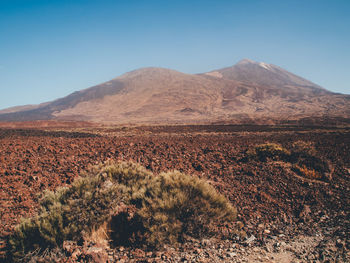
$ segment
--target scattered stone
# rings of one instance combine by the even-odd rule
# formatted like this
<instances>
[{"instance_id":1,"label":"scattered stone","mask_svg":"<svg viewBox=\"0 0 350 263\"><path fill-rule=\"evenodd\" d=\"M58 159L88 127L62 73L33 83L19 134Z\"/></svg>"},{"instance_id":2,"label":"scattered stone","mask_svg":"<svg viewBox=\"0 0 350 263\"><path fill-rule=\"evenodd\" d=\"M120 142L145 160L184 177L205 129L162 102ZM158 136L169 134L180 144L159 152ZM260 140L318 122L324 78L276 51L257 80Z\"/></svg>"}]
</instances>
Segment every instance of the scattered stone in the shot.
<instances>
[{"instance_id":1,"label":"scattered stone","mask_svg":"<svg viewBox=\"0 0 350 263\"><path fill-rule=\"evenodd\" d=\"M236 253L232 252L228 253L227 252L227 256L233 258L231 257L235 257L238 255Z\"/></svg>"},{"instance_id":2,"label":"scattered stone","mask_svg":"<svg viewBox=\"0 0 350 263\"><path fill-rule=\"evenodd\" d=\"M344 247L345 243L345 241L344 243L341 239L337 239L336 242L336 246L340 248Z\"/></svg>"},{"instance_id":3,"label":"scattered stone","mask_svg":"<svg viewBox=\"0 0 350 263\"><path fill-rule=\"evenodd\" d=\"M92 262L99 263L106 263L108 260L108 254L105 249L104 249L100 247L90 247L86 252L85 254L91 257Z\"/></svg>"},{"instance_id":4,"label":"scattered stone","mask_svg":"<svg viewBox=\"0 0 350 263\"><path fill-rule=\"evenodd\" d=\"M308 205L304 205L303 208L299 214L299 218L304 219L302 220L306 221L310 219L311 210L309 206Z\"/></svg>"},{"instance_id":5,"label":"scattered stone","mask_svg":"<svg viewBox=\"0 0 350 263\"><path fill-rule=\"evenodd\" d=\"M245 242L247 244L249 244L253 242L256 238L254 235L250 236Z\"/></svg>"}]
</instances>

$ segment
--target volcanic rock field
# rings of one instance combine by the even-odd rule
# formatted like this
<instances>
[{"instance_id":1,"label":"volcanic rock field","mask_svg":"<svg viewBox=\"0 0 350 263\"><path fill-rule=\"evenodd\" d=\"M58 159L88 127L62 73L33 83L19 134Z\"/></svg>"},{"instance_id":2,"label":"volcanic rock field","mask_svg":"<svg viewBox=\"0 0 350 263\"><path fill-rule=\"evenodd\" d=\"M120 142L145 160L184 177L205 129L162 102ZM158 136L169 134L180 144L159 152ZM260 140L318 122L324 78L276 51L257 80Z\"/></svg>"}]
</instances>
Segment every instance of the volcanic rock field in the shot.
<instances>
[{"instance_id":1,"label":"volcanic rock field","mask_svg":"<svg viewBox=\"0 0 350 263\"><path fill-rule=\"evenodd\" d=\"M213 237L207 240L192 240L176 248L166 247L158 252L132 248L118 248L101 251L97 256L116 262L174 262L248 262L252 261L273 262L324 262L345 262L349 260L350 162L350 130L346 128L325 127L321 128L302 126L274 126L203 125L199 126L161 126L58 128L1 128L0 133L0 153L1 221L0 225L1 253L5 259L7 240L22 217L34 216L38 208L38 201L44 190L48 189L53 190L60 186L68 186L79 174L90 166L108 160L131 161L136 162L157 174L163 171L174 170L204 178L229 200L238 209L238 220L242 222L246 236L229 240L217 240ZM249 151L258 145L269 143L274 143L289 149L297 142L306 142L314 147L318 156L330 164L331 174L322 179L308 178L295 172L287 161L270 159L262 160L249 158ZM66 253L61 262L71 262L78 259L78 255L87 261L96 259L96 254L91 253L91 248L65 244ZM304 247L299 244L305 241ZM73 251L81 251L74 255Z\"/></svg>"}]
</instances>

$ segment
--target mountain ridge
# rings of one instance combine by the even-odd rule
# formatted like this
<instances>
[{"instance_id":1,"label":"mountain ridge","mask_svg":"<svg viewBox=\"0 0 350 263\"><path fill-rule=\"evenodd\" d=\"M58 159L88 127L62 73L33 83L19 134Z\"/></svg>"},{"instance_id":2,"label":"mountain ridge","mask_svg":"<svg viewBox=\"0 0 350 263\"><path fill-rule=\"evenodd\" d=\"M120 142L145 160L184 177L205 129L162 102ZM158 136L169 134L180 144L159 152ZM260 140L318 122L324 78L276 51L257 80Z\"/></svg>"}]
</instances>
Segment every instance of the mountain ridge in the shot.
<instances>
[{"instance_id":1,"label":"mountain ridge","mask_svg":"<svg viewBox=\"0 0 350 263\"><path fill-rule=\"evenodd\" d=\"M220 73L224 78L247 82L252 82L261 85L276 86L293 85L293 86L297 85L307 87L313 87L325 90L325 89L314 83L290 72L281 68L281 67L263 62L258 62L248 59L243 59L231 67L227 67L216 70L215 71ZM276 75L279 77L276 79ZM267 80L266 78L270 78Z\"/></svg>"},{"instance_id":2,"label":"mountain ridge","mask_svg":"<svg viewBox=\"0 0 350 263\"><path fill-rule=\"evenodd\" d=\"M62 98L49 102L24 108L19 107L0 111L0 121L55 120L67 120L124 123L149 123L160 122L167 123L178 122L182 123L197 122L234 121L261 119L279 119L302 118L316 116L350 117L350 110L348 105L350 101L350 96L333 93L305 79L274 65L247 59L243 59L233 66L198 74L187 74L171 69L152 67L140 68L123 74L111 80L89 88L74 92Z\"/></svg>"}]
</instances>

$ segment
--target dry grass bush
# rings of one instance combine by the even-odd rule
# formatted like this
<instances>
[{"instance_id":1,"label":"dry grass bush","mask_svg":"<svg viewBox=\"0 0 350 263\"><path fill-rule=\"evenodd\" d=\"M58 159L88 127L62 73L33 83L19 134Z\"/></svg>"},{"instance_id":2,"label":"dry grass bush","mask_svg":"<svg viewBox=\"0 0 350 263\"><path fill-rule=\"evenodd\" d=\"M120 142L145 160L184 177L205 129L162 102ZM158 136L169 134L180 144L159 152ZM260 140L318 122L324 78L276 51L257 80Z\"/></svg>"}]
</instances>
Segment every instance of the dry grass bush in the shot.
<instances>
[{"instance_id":1,"label":"dry grass bush","mask_svg":"<svg viewBox=\"0 0 350 263\"><path fill-rule=\"evenodd\" d=\"M14 257L21 256L30 251L40 248L54 247L62 244L64 240L73 240L81 242L84 236L93 229L97 228L109 218L111 212L121 202L125 199L124 193L126 190L126 186L111 183L104 169L100 169L103 172L95 174L93 170L74 181L70 188L59 188L55 193L50 191L46 192L40 203L41 206L38 215L32 218L23 220L17 227L14 233L10 238L9 243ZM110 167L108 165L104 168Z\"/></svg>"},{"instance_id":2,"label":"dry grass bush","mask_svg":"<svg viewBox=\"0 0 350 263\"><path fill-rule=\"evenodd\" d=\"M331 166L330 162L319 156L316 150L314 145L310 142L300 141L296 141L292 146L291 154L290 159L294 164L294 170L298 173L308 178L314 179L318 179L326 181L330 180Z\"/></svg>"},{"instance_id":3,"label":"dry grass bush","mask_svg":"<svg viewBox=\"0 0 350 263\"><path fill-rule=\"evenodd\" d=\"M299 141L294 142L291 147L291 153L294 154L304 154L313 156L317 155L317 152L313 143L312 142L302 141L299 140Z\"/></svg>"},{"instance_id":4,"label":"dry grass bush","mask_svg":"<svg viewBox=\"0 0 350 263\"><path fill-rule=\"evenodd\" d=\"M290 151L284 148L279 144L273 143L267 143L263 144L257 145L253 148L247 151L247 155L251 158L257 159L261 161L274 160L287 160L290 155Z\"/></svg>"},{"instance_id":5,"label":"dry grass bush","mask_svg":"<svg viewBox=\"0 0 350 263\"><path fill-rule=\"evenodd\" d=\"M331 165L329 161L325 160L319 156L312 142L299 141L295 141L292 145L290 150L285 149L281 145L273 143L269 143L257 145L253 148L247 151L247 155L248 159L253 159L261 161L266 161L270 160L275 161L281 161L288 162L293 164L293 170L300 175L310 179L314 179L327 181L331 179Z\"/></svg>"},{"instance_id":6,"label":"dry grass bush","mask_svg":"<svg viewBox=\"0 0 350 263\"><path fill-rule=\"evenodd\" d=\"M323 180L325 179L323 175L316 171L312 169L307 168L305 165L301 167L298 165L294 165L292 169L297 173L302 176L309 179L316 180Z\"/></svg>"},{"instance_id":7,"label":"dry grass bush","mask_svg":"<svg viewBox=\"0 0 350 263\"><path fill-rule=\"evenodd\" d=\"M236 217L236 211L225 197L218 193L205 181L193 176L185 175L175 171L158 175L154 175L141 166L131 163L119 163L109 162L91 168L79 178L75 180L69 188L61 188L54 192L46 192L41 201L41 205L38 215L32 218L23 220L17 227L9 241L12 259L20 258L30 251L60 246L66 240L73 240L81 243L85 240L103 243L107 239L112 240L114 244L121 244L146 245L155 247L164 242L174 244L182 240L184 235L198 237L215 233L214 223L233 222Z\"/></svg>"},{"instance_id":8,"label":"dry grass bush","mask_svg":"<svg viewBox=\"0 0 350 263\"><path fill-rule=\"evenodd\" d=\"M106 221L98 227L92 227L92 229L90 229L90 231L83 236L84 241L86 241L89 243L91 243L96 244L100 246L106 247L108 246L110 241L111 241L110 238L109 231L110 233L108 221Z\"/></svg>"},{"instance_id":9,"label":"dry grass bush","mask_svg":"<svg viewBox=\"0 0 350 263\"><path fill-rule=\"evenodd\" d=\"M158 244L167 243L175 244L180 241L186 235L197 237L208 235L215 231L213 226L221 222L227 221L231 222L235 220L237 212L230 204L224 196L216 192L216 190L206 182L196 177L187 175L175 171L173 172L163 173L155 177L147 185L144 193L142 206L137 212L146 230L145 237L148 244L154 246Z\"/></svg>"}]
</instances>

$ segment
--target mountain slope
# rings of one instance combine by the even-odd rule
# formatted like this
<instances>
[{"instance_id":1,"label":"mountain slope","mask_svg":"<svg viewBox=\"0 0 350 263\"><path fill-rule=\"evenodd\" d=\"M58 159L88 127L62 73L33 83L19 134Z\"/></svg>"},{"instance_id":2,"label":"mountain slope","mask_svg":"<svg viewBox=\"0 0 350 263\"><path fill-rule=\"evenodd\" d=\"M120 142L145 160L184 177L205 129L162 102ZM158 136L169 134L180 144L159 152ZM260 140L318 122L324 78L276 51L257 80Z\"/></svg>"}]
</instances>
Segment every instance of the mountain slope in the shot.
<instances>
[{"instance_id":1,"label":"mountain slope","mask_svg":"<svg viewBox=\"0 0 350 263\"><path fill-rule=\"evenodd\" d=\"M86 114L96 121L120 121L124 122L153 121L160 121L173 120L180 121L184 119L200 118L200 116L207 116L215 114L215 106L221 95L220 91L225 86L224 82L199 76L186 74L171 70L159 68L146 68L127 73L116 79L122 83L125 88L120 92L109 96L105 96L103 100L98 99L81 103L73 108L69 108L58 113L53 114L58 118L72 118L69 116ZM236 85L232 81L232 88Z\"/></svg>"},{"instance_id":2,"label":"mountain slope","mask_svg":"<svg viewBox=\"0 0 350 263\"><path fill-rule=\"evenodd\" d=\"M42 104L28 110L13 110L0 112L0 121L47 120L53 119L60 120L85 120L100 122L127 123L186 123L224 121L238 122L257 119L294 119L315 116L323 116L350 117L350 96L332 93L311 82L297 76L278 67L268 64L244 60L231 67L217 70L202 74L192 75L168 69L158 68L145 68L129 72L108 82L83 90L75 92L63 98L47 103Z\"/></svg>"},{"instance_id":3,"label":"mountain slope","mask_svg":"<svg viewBox=\"0 0 350 263\"><path fill-rule=\"evenodd\" d=\"M247 59L243 59L234 66L221 69L207 73L213 75L222 76L222 78L245 82L252 83L265 86L277 86L281 87L286 86L295 86L308 87L318 89L326 91L319 86L305 79L295 75L279 67L274 65L261 62L257 62Z\"/></svg>"}]
</instances>

